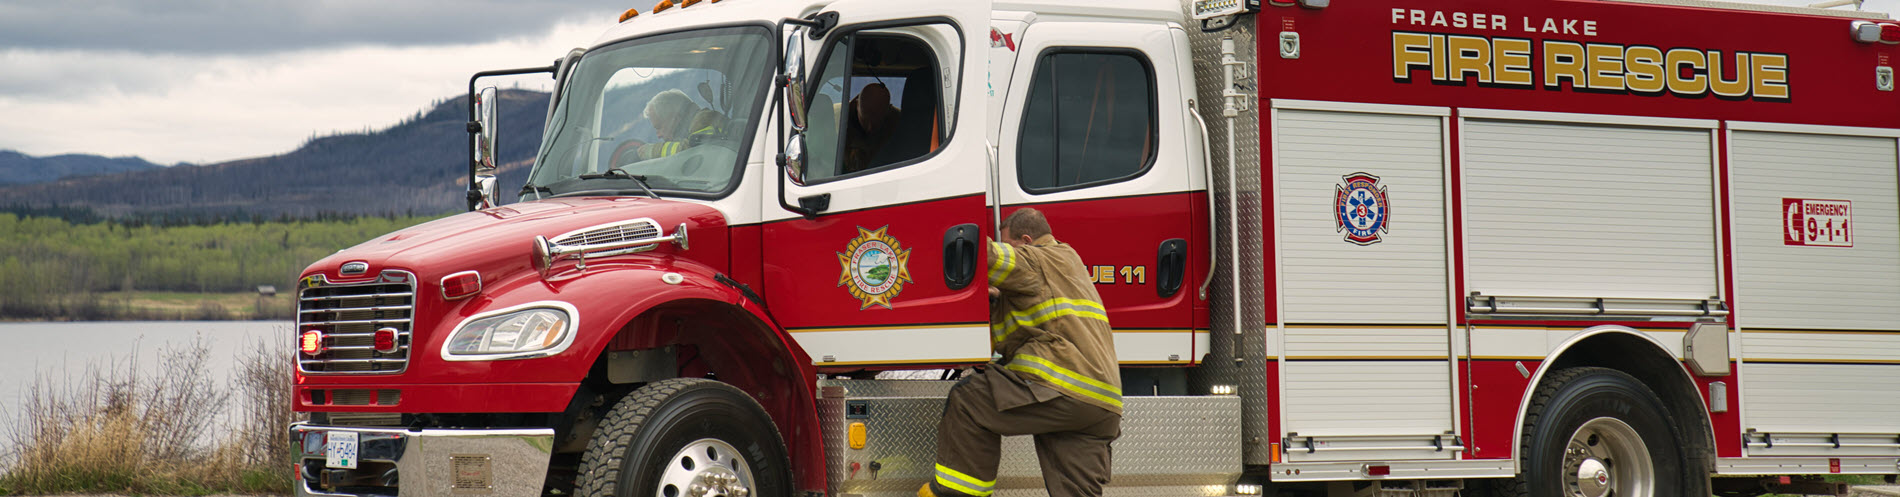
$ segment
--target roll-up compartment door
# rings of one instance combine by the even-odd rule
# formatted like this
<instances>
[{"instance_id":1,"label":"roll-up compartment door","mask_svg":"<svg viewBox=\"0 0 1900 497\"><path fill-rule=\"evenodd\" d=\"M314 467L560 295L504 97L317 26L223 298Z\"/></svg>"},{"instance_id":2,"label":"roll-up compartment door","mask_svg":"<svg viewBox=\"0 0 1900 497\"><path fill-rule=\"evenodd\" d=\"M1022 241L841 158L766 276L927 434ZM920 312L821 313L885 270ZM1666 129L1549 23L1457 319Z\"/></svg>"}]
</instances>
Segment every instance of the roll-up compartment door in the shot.
<instances>
[{"instance_id":1,"label":"roll-up compartment door","mask_svg":"<svg viewBox=\"0 0 1900 497\"><path fill-rule=\"evenodd\" d=\"M1892 455L1900 446L1892 438L1900 429L1900 397L1871 393L1900 391L1900 295L1900 195L1895 138L1749 131L1734 131L1730 136L1731 211L1734 217L1736 325L1741 329L1741 402L1746 428L1775 438L1775 445L1750 443L1751 455ZM1831 443L1837 438L1845 441L1839 449Z\"/></svg>"},{"instance_id":2,"label":"roll-up compartment door","mask_svg":"<svg viewBox=\"0 0 1900 497\"><path fill-rule=\"evenodd\" d=\"M1439 116L1281 109L1275 111L1276 192L1283 326L1285 429L1297 439L1287 452L1290 461L1452 458L1454 450L1436 450L1435 443L1453 444L1455 432L1448 318L1450 314L1445 215L1445 118Z\"/></svg>"},{"instance_id":3,"label":"roll-up compartment door","mask_svg":"<svg viewBox=\"0 0 1900 497\"><path fill-rule=\"evenodd\" d=\"M1719 295L1711 136L1708 130L1471 119L1463 125L1468 290L1486 295L1581 298L1706 299Z\"/></svg>"}]
</instances>

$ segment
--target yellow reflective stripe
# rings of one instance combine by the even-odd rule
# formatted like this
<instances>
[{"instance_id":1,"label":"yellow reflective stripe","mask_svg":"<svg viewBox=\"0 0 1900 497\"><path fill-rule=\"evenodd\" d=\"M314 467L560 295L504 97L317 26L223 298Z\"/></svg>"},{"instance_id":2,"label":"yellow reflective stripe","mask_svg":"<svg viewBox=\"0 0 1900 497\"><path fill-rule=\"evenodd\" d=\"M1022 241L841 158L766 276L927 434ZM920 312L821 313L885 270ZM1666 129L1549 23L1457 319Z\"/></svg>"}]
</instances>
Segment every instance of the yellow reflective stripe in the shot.
<instances>
[{"instance_id":1,"label":"yellow reflective stripe","mask_svg":"<svg viewBox=\"0 0 1900 497\"><path fill-rule=\"evenodd\" d=\"M990 242L990 249L998 254L990 260L989 281L992 286L1000 285L1011 273L1016 266L1016 253L1011 245L998 242Z\"/></svg>"},{"instance_id":2,"label":"yellow reflective stripe","mask_svg":"<svg viewBox=\"0 0 1900 497\"><path fill-rule=\"evenodd\" d=\"M1085 376L1057 365L1046 359L1031 355L1023 354L1019 354L1017 358L1023 360L1034 362L1042 365L1056 372L1076 378L1087 384L1091 385L1118 396L1120 395L1119 388L1101 381Z\"/></svg>"},{"instance_id":3,"label":"yellow reflective stripe","mask_svg":"<svg viewBox=\"0 0 1900 497\"><path fill-rule=\"evenodd\" d=\"M940 485L977 497L990 496L994 491L995 480L986 481L975 478L940 464L936 464L936 482Z\"/></svg>"},{"instance_id":4,"label":"yellow reflective stripe","mask_svg":"<svg viewBox=\"0 0 1900 497\"><path fill-rule=\"evenodd\" d=\"M1105 310L1099 303L1085 299L1053 298L1024 310L1011 312L1008 320L998 324L992 324L991 330L996 342L1000 343L1011 333L1021 326L1036 326L1064 316L1071 316L1108 322Z\"/></svg>"},{"instance_id":5,"label":"yellow reflective stripe","mask_svg":"<svg viewBox=\"0 0 1900 497\"><path fill-rule=\"evenodd\" d=\"M662 145L660 155L663 156L669 156L678 152L682 144L683 143L675 141L673 142L667 142Z\"/></svg>"},{"instance_id":6,"label":"yellow reflective stripe","mask_svg":"<svg viewBox=\"0 0 1900 497\"><path fill-rule=\"evenodd\" d=\"M1099 400L1119 408L1123 405L1119 388L1061 367L1045 359L1025 354L1019 354L1005 367L1009 370L1033 374L1043 378L1056 385L1091 398Z\"/></svg>"}]
</instances>

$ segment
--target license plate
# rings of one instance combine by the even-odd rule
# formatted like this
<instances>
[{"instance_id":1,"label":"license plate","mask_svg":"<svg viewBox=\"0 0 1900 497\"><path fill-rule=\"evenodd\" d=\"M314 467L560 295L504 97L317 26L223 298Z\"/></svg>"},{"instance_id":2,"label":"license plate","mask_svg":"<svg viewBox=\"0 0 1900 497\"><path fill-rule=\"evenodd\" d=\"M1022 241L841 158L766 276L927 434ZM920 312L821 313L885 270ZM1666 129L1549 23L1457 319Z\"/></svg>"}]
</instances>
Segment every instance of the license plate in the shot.
<instances>
[{"instance_id":1,"label":"license plate","mask_svg":"<svg viewBox=\"0 0 1900 497\"><path fill-rule=\"evenodd\" d=\"M341 469L354 469L358 467L358 434L354 432L332 431L327 433L327 441L325 447L326 467Z\"/></svg>"}]
</instances>

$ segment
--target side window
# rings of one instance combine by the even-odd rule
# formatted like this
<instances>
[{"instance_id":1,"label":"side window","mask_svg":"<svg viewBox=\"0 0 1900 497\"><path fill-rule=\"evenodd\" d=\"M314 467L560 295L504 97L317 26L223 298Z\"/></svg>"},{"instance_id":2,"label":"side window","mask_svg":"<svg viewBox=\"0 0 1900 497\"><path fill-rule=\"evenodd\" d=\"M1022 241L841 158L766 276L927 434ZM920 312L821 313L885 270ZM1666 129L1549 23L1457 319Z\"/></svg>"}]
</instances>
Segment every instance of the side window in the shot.
<instances>
[{"instance_id":1,"label":"side window","mask_svg":"<svg viewBox=\"0 0 1900 497\"><path fill-rule=\"evenodd\" d=\"M1028 192L1047 192L1118 181L1140 175L1155 160L1157 139L1154 79L1150 64L1136 51L1051 51L1039 57L1028 95L1018 145L1018 173L1020 185Z\"/></svg>"},{"instance_id":2,"label":"side window","mask_svg":"<svg viewBox=\"0 0 1900 497\"><path fill-rule=\"evenodd\" d=\"M928 155L940 148L949 135L948 117L955 88L944 83L954 79L945 66L955 63L931 49L933 42L956 44L956 32L948 27L920 26L859 31L843 37L829 47L814 81L809 100L806 171L801 180L807 184L908 162ZM947 40L925 40L947 34Z\"/></svg>"}]
</instances>

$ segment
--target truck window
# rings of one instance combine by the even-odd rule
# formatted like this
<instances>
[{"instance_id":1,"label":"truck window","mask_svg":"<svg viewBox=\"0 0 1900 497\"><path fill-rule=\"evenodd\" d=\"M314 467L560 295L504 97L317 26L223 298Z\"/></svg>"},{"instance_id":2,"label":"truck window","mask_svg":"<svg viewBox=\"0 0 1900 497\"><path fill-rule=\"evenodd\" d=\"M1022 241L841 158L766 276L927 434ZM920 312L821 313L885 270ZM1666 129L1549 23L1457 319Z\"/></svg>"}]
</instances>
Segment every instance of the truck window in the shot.
<instances>
[{"instance_id":1,"label":"truck window","mask_svg":"<svg viewBox=\"0 0 1900 497\"><path fill-rule=\"evenodd\" d=\"M809 103L807 143L808 156L802 180L807 184L907 164L938 150L948 136L946 96L953 96L954 87L945 89L944 61L924 39L912 34L916 32L936 33L931 25L855 32L842 38L828 47L814 82Z\"/></svg>"},{"instance_id":2,"label":"truck window","mask_svg":"<svg viewBox=\"0 0 1900 497\"><path fill-rule=\"evenodd\" d=\"M1043 193L1114 182L1138 176L1154 161L1156 139L1154 78L1148 61L1136 51L1088 49L1059 49L1040 56L1028 95L1019 139L1018 160L1018 180L1026 192Z\"/></svg>"}]
</instances>

